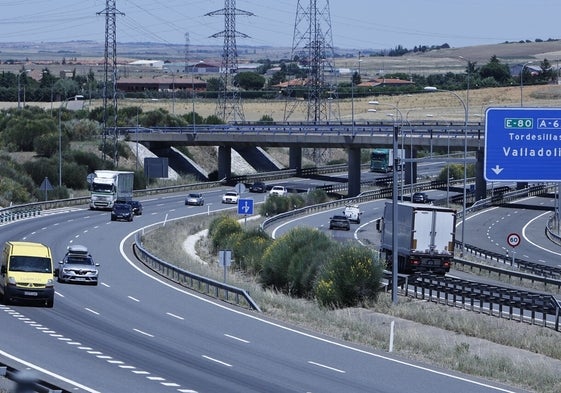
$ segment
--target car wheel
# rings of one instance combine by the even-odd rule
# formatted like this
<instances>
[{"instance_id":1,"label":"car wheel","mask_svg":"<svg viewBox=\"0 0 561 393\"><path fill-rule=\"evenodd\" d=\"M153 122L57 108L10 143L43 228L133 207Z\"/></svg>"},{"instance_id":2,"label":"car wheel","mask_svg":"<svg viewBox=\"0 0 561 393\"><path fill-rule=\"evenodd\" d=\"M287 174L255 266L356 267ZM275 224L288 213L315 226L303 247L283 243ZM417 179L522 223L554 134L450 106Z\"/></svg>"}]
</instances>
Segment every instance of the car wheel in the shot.
<instances>
[{"instance_id":1,"label":"car wheel","mask_svg":"<svg viewBox=\"0 0 561 393\"><path fill-rule=\"evenodd\" d=\"M112 217L111 216L111 221L116 221L116 218Z\"/></svg>"},{"instance_id":2,"label":"car wheel","mask_svg":"<svg viewBox=\"0 0 561 393\"><path fill-rule=\"evenodd\" d=\"M54 297L50 297L52 298L47 299L45 306L48 308L52 308L54 305Z\"/></svg>"}]
</instances>

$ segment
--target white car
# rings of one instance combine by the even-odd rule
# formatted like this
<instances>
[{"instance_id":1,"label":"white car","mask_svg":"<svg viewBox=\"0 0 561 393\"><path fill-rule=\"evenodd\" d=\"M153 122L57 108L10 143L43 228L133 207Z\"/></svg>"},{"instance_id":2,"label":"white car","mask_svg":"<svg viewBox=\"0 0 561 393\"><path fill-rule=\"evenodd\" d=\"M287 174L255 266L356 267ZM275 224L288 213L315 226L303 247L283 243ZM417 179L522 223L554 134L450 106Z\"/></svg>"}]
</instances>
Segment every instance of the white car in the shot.
<instances>
[{"instance_id":1,"label":"white car","mask_svg":"<svg viewBox=\"0 0 561 393\"><path fill-rule=\"evenodd\" d=\"M222 203L232 204L236 204L238 203L239 195L237 192L233 191L229 191L222 195Z\"/></svg>"},{"instance_id":2,"label":"white car","mask_svg":"<svg viewBox=\"0 0 561 393\"><path fill-rule=\"evenodd\" d=\"M288 193L287 189L283 186L273 186L270 191L269 194L270 195L286 196Z\"/></svg>"},{"instance_id":3,"label":"white car","mask_svg":"<svg viewBox=\"0 0 561 393\"><path fill-rule=\"evenodd\" d=\"M344 210L343 213L349 220L350 221L355 223L360 224L360 217L362 213L357 205L347 205Z\"/></svg>"}]
</instances>

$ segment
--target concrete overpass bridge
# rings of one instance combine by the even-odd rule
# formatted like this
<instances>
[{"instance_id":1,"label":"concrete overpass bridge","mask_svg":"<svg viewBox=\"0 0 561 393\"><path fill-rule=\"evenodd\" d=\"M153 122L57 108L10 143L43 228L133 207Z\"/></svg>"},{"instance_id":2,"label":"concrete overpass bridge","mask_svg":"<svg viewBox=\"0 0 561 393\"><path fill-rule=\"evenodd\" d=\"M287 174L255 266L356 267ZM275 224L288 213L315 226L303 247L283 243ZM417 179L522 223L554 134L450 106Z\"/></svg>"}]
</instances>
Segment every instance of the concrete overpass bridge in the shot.
<instances>
[{"instance_id":1,"label":"concrete overpass bridge","mask_svg":"<svg viewBox=\"0 0 561 393\"><path fill-rule=\"evenodd\" d=\"M467 127L462 123L425 122L402 125L391 123L362 123L312 124L305 123L199 125L188 127L119 128L119 133L128 135L130 141L142 143L152 149L173 146L218 146L218 178L229 178L231 174L231 159L232 149L241 150L251 147L289 147L289 168L300 172L302 165L302 148L344 148L348 153L349 196L355 196L360 193L361 149L370 149L380 147L392 148L395 137L400 147L406 150L406 161L414 164L405 166L405 178L407 182L417 179L417 163L429 161L429 158L417 158L417 152L420 148L430 151L443 148L452 151L467 151L476 153L476 198L485 196L486 185L483 176L484 125L480 123L468 123ZM438 161L463 162L464 158L446 159L439 157ZM466 161L474 162L474 158L466 158Z\"/></svg>"}]
</instances>

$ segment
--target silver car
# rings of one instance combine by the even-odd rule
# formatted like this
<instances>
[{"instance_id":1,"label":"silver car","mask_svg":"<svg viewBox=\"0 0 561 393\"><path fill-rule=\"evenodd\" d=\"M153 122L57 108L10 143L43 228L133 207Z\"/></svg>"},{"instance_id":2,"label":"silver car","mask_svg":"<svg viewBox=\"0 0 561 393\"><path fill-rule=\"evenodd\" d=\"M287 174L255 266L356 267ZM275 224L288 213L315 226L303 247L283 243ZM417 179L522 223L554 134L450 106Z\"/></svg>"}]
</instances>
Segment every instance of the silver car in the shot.
<instances>
[{"instance_id":1,"label":"silver car","mask_svg":"<svg viewBox=\"0 0 561 393\"><path fill-rule=\"evenodd\" d=\"M68 247L68 250L62 261L59 262L59 266L56 270L56 274L59 282L71 282L86 283L94 285L98 285L98 279L99 273L98 268L99 264L95 262L85 246L79 245L73 245Z\"/></svg>"},{"instance_id":2,"label":"silver car","mask_svg":"<svg viewBox=\"0 0 561 393\"><path fill-rule=\"evenodd\" d=\"M185 200L185 205L190 205L203 206L204 204L204 198L202 194L200 193L192 193L188 194Z\"/></svg>"}]
</instances>

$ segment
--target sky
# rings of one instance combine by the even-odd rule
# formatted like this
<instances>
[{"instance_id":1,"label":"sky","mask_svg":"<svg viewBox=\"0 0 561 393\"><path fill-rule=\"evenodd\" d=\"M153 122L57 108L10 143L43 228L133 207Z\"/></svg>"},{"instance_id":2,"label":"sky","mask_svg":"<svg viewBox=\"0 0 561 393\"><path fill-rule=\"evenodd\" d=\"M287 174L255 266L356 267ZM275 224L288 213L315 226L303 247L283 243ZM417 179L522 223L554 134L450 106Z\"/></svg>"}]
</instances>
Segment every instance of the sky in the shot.
<instances>
[{"instance_id":1,"label":"sky","mask_svg":"<svg viewBox=\"0 0 561 393\"><path fill-rule=\"evenodd\" d=\"M453 47L460 47L540 39L561 38L561 0L555 0L349 0L317 0L317 9L323 9L328 1L334 47L350 49L391 49L400 45L409 49L419 45L441 45L446 43ZM116 34L118 42L150 42L185 45L187 32L191 45L222 45L224 38L208 38L224 30L224 16L204 16L209 12L224 9L224 0L116 0L116 8L121 14L116 17ZM0 0L0 42L61 42L81 40L104 42L106 0ZM255 14L254 16L236 16L236 30L250 38L237 37L237 45L292 47L297 5L307 9L310 0L236 0L236 8Z\"/></svg>"}]
</instances>

